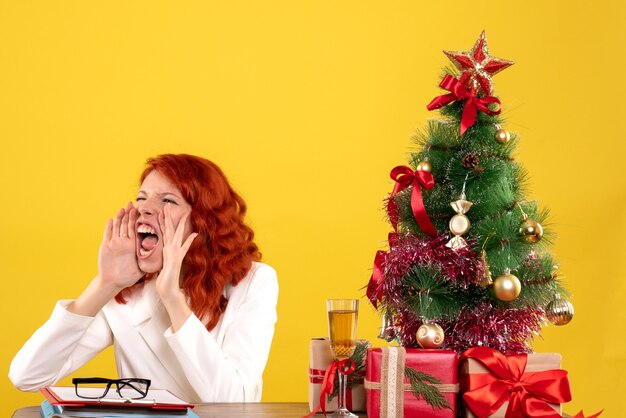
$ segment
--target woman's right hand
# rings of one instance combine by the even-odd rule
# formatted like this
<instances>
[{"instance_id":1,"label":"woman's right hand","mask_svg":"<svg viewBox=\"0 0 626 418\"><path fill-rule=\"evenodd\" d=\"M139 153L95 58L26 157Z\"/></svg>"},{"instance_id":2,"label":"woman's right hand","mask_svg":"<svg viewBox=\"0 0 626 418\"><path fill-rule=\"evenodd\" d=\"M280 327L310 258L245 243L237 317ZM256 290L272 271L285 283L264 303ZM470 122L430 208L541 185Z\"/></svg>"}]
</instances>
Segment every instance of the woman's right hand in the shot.
<instances>
[{"instance_id":1,"label":"woman's right hand","mask_svg":"<svg viewBox=\"0 0 626 418\"><path fill-rule=\"evenodd\" d=\"M136 240L135 225L137 217L137 211L130 202L125 208L120 209L114 219L108 221L100 248L98 262L98 275L87 287L66 309L71 312L85 316L95 316L102 308L108 302L123 289L136 283L144 274L139 268L136 255Z\"/></svg>"},{"instance_id":2,"label":"woman's right hand","mask_svg":"<svg viewBox=\"0 0 626 418\"><path fill-rule=\"evenodd\" d=\"M134 284L146 274L140 270L137 262L136 249L136 234L135 225L137 217L137 211L133 206L131 202L126 207L119 210L114 219L108 221L100 248L98 261L99 275L103 285L117 288L120 290Z\"/></svg>"}]
</instances>

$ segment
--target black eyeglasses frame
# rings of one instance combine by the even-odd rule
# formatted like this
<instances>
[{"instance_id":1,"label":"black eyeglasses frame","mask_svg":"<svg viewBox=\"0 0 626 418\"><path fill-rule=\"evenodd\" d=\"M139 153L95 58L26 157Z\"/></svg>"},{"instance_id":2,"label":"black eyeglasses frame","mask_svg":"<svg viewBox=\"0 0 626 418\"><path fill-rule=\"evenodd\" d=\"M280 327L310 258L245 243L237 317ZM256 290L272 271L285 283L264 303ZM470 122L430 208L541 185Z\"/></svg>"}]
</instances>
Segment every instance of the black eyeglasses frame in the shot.
<instances>
[{"instance_id":1,"label":"black eyeglasses frame","mask_svg":"<svg viewBox=\"0 0 626 418\"><path fill-rule=\"evenodd\" d=\"M104 398L107 394L112 386L115 385L116 389L115 390L120 398L131 399L142 399L147 396L151 381L149 379L137 378L111 379L98 377L86 377L82 378L73 378L72 383L75 387L75 391L77 396L84 399L92 399L96 400ZM98 397L83 396L79 394L79 384L107 384L103 394ZM138 396L134 397L126 397L121 394L121 389L129 387L137 392ZM140 384L145 386L145 390L144 390L136 386Z\"/></svg>"}]
</instances>

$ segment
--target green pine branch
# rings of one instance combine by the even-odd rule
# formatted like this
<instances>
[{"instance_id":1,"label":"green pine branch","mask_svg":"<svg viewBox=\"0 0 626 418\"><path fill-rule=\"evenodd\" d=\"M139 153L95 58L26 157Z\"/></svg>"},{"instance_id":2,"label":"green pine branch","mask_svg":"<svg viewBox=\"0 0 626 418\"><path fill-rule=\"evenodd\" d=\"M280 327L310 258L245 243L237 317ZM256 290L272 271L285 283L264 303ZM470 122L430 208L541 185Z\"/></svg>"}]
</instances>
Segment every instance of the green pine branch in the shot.
<instances>
[{"instance_id":1,"label":"green pine branch","mask_svg":"<svg viewBox=\"0 0 626 418\"><path fill-rule=\"evenodd\" d=\"M413 394L415 395L416 399L423 399L434 409L452 409L450 405L441 392L435 385L441 384L441 381L434 377L425 373L418 371L407 366L405 366L405 376L408 378L411 385Z\"/></svg>"},{"instance_id":2,"label":"green pine branch","mask_svg":"<svg viewBox=\"0 0 626 418\"><path fill-rule=\"evenodd\" d=\"M461 290L451 287L438 268L431 266L425 266L415 265L409 273L403 278L406 305L408 309L418 317L423 317L431 320L452 317L459 313L463 306L469 302L467 290Z\"/></svg>"}]
</instances>

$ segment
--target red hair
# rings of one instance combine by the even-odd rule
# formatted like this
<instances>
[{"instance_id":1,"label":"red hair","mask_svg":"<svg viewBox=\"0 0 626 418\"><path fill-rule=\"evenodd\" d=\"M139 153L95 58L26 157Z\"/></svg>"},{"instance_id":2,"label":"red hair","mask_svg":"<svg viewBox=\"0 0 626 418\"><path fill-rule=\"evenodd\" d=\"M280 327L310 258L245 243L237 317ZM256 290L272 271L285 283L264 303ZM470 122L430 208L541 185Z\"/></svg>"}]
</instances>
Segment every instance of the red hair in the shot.
<instances>
[{"instance_id":1,"label":"red hair","mask_svg":"<svg viewBox=\"0 0 626 418\"><path fill-rule=\"evenodd\" d=\"M244 201L233 189L221 169L210 161L196 156L184 154L164 154L147 160L147 166L140 177L141 183L153 169L167 177L180 191L183 197L192 207L191 218L192 230L198 233L184 259L182 289L190 299L192 310L199 319L209 318L206 327L209 331L214 328L226 306L228 300L222 295L226 284L237 285L246 275L250 269L253 261L260 261L261 255L253 240L254 236L253 230L244 223L247 207ZM124 301L122 294L115 296L119 303ZM151 279L153 275L149 275L146 280Z\"/></svg>"}]
</instances>

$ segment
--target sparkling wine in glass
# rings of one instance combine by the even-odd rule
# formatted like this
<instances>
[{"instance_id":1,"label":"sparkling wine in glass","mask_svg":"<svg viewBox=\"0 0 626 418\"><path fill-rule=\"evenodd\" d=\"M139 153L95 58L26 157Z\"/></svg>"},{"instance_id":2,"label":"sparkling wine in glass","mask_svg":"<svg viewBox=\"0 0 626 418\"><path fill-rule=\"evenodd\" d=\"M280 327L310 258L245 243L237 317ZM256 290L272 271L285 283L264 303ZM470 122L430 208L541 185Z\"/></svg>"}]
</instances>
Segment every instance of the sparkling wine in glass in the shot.
<instances>
[{"instance_id":1,"label":"sparkling wine in glass","mask_svg":"<svg viewBox=\"0 0 626 418\"><path fill-rule=\"evenodd\" d=\"M358 300L354 299L327 299L327 306L330 342L333 353L338 360L344 360L350 358L354 352L356 346L358 307ZM357 415L351 413L345 406L346 376L340 372L337 373L339 381L338 402L338 409L328 417L332 418L347 417L357 417Z\"/></svg>"}]
</instances>

